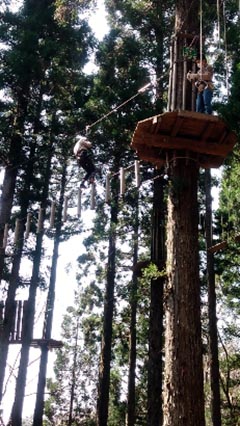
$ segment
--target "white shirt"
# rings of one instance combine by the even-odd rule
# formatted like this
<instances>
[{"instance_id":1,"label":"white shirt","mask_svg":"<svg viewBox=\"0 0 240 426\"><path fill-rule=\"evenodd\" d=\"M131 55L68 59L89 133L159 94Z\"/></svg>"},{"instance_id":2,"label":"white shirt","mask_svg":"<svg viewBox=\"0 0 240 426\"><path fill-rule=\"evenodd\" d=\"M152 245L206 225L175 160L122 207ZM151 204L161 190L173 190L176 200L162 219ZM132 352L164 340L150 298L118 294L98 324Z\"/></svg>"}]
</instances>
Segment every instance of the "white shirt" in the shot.
<instances>
[{"instance_id":1,"label":"white shirt","mask_svg":"<svg viewBox=\"0 0 240 426\"><path fill-rule=\"evenodd\" d=\"M76 156L83 150L87 150L92 147L92 143L91 142L87 140L88 139L82 136L80 136L76 139L78 139L73 149L74 155Z\"/></svg>"}]
</instances>

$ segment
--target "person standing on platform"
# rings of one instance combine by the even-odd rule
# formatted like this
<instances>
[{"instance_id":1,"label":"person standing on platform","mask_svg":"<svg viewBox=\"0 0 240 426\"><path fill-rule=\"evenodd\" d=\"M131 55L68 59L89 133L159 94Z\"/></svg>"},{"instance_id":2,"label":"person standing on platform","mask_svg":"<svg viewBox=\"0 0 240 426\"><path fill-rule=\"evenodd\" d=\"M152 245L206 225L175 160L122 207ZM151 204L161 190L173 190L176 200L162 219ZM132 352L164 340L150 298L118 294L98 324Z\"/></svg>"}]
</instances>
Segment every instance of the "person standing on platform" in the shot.
<instances>
[{"instance_id":1,"label":"person standing on platform","mask_svg":"<svg viewBox=\"0 0 240 426\"><path fill-rule=\"evenodd\" d=\"M187 79L191 82L195 82L195 86L197 87L196 112L212 114L212 101L213 91L214 87L212 82L213 74L213 67L208 64L205 56L203 54L202 57L197 57L196 62L197 66L199 69L197 73L190 71L187 74Z\"/></svg>"}]
</instances>

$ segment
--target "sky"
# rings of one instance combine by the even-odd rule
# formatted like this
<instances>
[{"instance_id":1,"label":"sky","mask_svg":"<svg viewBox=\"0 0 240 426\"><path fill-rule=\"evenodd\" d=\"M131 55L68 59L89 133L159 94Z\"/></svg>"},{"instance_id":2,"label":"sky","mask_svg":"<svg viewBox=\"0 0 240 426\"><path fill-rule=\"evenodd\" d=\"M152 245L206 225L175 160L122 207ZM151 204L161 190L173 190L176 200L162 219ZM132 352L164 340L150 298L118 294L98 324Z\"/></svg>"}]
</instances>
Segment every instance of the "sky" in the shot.
<instances>
[{"instance_id":1,"label":"sky","mask_svg":"<svg viewBox=\"0 0 240 426\"><path fill-rule=\"evenodd\" d=\"M98 3L94 13L92 15L89 20L89 22L94 32L96 37L100 40L102 40L108 29L108 27L106 19L104 3L104 0L98 0Z\"/></svg>"}]
</instances>

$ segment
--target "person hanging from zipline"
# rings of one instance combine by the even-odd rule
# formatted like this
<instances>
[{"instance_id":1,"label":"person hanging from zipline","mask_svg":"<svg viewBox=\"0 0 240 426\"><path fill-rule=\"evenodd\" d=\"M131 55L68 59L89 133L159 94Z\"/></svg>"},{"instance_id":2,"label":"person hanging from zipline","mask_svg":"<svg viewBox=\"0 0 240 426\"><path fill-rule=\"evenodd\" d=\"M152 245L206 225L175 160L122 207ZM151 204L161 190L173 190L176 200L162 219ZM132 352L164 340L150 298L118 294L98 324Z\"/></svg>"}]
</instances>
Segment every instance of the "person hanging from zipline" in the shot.
<instances>
[{"instance_id":1,"label":"person hanging from zipline","mask_svg":"<svg viewBox=\"0 0 240 426\"><path fill-rule=\"evenodd\" d=\"M196 59L196 64L199 69L197 73L190 71L187 74L187 78L190 82L194 82L197 89L196 112L204 113L208 114L212 114L212 99L214 86L212 82L213 74L213 67L208 64L205 56L203 54L201 58L199 55Z\"/></svg>"},{"instance_id":2,"label":"person hanging from zipline","mask_svg":"<svg viewBox=\"0 0 240 426\"><path fill-rule=\"evenodd\" d=\"M79 166L84 169L86 173L81 182L80 187L81 188L85 188L85 182L89 181L89 183L94 183L96 168L93 162L91 150L92 144L86 137L82 136L77 136L76 141L77 139L77 141L74 146L73 150L74 154L77 159L78 163Z\"/></svg>"}]
</instances>

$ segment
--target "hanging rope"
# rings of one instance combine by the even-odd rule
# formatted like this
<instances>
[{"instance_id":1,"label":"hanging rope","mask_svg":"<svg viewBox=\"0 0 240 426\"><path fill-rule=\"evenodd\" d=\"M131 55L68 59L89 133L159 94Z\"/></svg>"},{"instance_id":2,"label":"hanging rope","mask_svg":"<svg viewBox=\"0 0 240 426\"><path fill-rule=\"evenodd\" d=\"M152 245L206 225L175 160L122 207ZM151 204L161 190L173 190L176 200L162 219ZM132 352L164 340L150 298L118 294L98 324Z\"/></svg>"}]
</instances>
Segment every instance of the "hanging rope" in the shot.
<instances>
[{"instance_id":1,"label":"hanging rope","mask_svg":"<svg viewBox=\"0 0 240 426\"><path fill-rule=\"evenodd\" d=\"M225 60L226 79L226 86L227 96L229 99L229 91L230 93L229 84L229 76L228 57L228 53L227 36L227 32L226 15L225 0L223 0L223 17L224 35L224 42Z\"/></svg>"},{"instance_id":2,"label":"hanging rope","mask_svg":"<svg viewBox=\"0 0 240 426\"><path fill-rule=\"evenodd\" d=\"M217 26L218 40L218 44L220 50L221 44L221 34L220 17L220 0L217 0Z\"/></svg>"},{"instance_id":3,"label":"hanging rope","mask_svg":"<svg viewBox=\"0 0 240 426\"><path fill-rule=\"evenodd\" d=\"M200 71L201 75L200 73L201 81L203 78L203 69L202 65L203 51L203 15L202 0L200 0L200 62L201 66Z\"/></svg>"}]
</instances>

